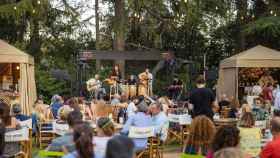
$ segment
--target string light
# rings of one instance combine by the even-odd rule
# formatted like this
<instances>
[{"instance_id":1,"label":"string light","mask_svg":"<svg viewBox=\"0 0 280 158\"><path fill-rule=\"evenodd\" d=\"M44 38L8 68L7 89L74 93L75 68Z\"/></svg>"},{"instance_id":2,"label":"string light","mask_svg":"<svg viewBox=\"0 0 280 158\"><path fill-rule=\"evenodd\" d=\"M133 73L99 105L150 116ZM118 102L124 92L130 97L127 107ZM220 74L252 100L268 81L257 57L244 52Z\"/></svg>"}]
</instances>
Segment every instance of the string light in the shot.
<instances>
[{"instance_id":1,"label":"string light","mask_svg":"<svg viewBox=\"0 0 280 158\"><path fill-rule=\"evenodd\" d=\"M218 6L217 5L215 9L218 10Z\"/></svg>"},{"instance_id":2,"label":"string light","mask_svg":"<svg viewBox=\"0 0 280 158\"><path fill-rule=\"evenodd\" d=\"M14 10L17 10L17 8L18 7L14 6Z\"/></svg>"},{"instance_id":3,"label":"string light","mask_svg":"<svg viewBox=\"0 0 280 158\"><path fill-rule=\"evenodd\" d=\"M277 13L275 13L274 15L276 18L277 14Z\"/></svg>"},{"instance_id":4,"label":"string light","mask_svg":"<svg viewBox=\"0 0 280 158\"><path fill-rule=\"evenodd\" d=\"M245 17L241 16L241 20L244 20L244 18Z\"/></svg>"},{"instance_id":5,"label":"string light","mask_svg":"<svg viewBox=\"0 0 280 158\"><path fill-rule=\"evenodd\" d=\"M39 0L37 2L37 4L41 4L41 1Z\"/></svg>"},{"instance_id":6,"label":"string light","mask_svg":"<svg viewBox=\"0 0 280 158\"><path fill-rule=\"evenodd\" d=\"M273 10L272 11L271 9L270 14L273 15Z\"/></svg>"},{"instance_id":7,"label":"string light","mask_svg":"<svg viewBox=\"0 0 280 158\"><path fill-rule=\"evenodd\" d=\"M34 8L32 12L34 15L36 11L35 10Z\"/></svg>"},{"instance_id":8,"label":"string light","mask_svg":"<svg viewBox=\"0 0 280 158\"><path fill-rule=\"evenodd\" d=\"M255 15L252 15L252 18L255 18Z\"/></svg>"}]
</instances>

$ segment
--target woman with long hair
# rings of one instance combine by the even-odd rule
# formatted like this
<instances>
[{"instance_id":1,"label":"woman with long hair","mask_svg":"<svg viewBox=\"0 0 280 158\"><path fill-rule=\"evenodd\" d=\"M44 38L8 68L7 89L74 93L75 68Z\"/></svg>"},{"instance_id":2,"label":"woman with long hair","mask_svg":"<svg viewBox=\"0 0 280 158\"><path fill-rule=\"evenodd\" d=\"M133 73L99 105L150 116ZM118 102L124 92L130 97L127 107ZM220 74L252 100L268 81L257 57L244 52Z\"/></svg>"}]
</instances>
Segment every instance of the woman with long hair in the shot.
<instances>
[{"instance_id":1,"label":"woman with long hair","mask_svg":"<svg viewBox=\"0 0 280 158\"><path fill-rule=\"evenodd\" d=\"M195 117L192 122L190 128L190 133L186 141L186 145L184 149L184 152L187 154L192 154L196 155L196 154L205 156L207 153L211 143L215 134L216 130L214 123L207 117L203 115L198 115L200 116Z\"/></svg>"},{"instance_id":2,"label":"woman with long hair","mask_svg":"<svg viewBox=\"0 0 280 158\"><path fill-rule=\"evenodd\" d=\"M243 151L247 154L252 157L257 157L259 153L261 150L261 129L256 127L255 126L255 119L252 113L253 112L244 112L240 120L239 126L241 139L240 140L240 146L242 150ZM251 143L248 143L249 142Z\"/></svg>"},{"instance_id":3,"label":"woman with long hair","mask_svg":"<svg viewBox=\"0 0 280 158\"><path fill-rule=\"evenodd\" d=\"M20 128L20 124L19 123L16 119L15 117L11 116L10 111L10 106L4 102L0 102L0 117L1 123L5 124L6 132L9 132L14 131ZM4 154L9 157L11 157L19 153L20 151L20 144L17 142L6 142L5 145Z\"/></svg>"},{"instance_id":4,"label":"woman with long hair","mask_svg":"<svg viewBox=\"0 0 280 158\"><path fill-rule=\"evenodd\" d=\"M98 119L97 124L97 137L96 135L93 139L93 143L95 147L95 155L102 158L105 156L105 153L108 140L111 139L115 132L115 128L113 123L110 118L104 117L102 117Z\"/></svg>"},{"instance_id":5,"label":"woman with long hair","mask_svg":"<svg viewBox=\"0 0 280 158\"><path fill-rule=\"evenodd\" d=\"M240 139L240 133L239 129L235 126L221 126L217 131L212 142L211 149L211 151L207 153L207 158L213 158L215 152L224 148L231 147L235 147L239 145Z\"/></svg>"},{"instance_id":6,"label":"woman with long hair","mask_svg":"<svg viewBox=\"0 0 280 158\"><path fill-rule=\"evenodd\" d=\"M74 128L73 138L75 145L75 151L71 153L63 157L65 158L95 158L94 151L94 147L92 142L93 134L93 130L88 123L83 123L76 125Z\"/></svg>"}]
</instances>

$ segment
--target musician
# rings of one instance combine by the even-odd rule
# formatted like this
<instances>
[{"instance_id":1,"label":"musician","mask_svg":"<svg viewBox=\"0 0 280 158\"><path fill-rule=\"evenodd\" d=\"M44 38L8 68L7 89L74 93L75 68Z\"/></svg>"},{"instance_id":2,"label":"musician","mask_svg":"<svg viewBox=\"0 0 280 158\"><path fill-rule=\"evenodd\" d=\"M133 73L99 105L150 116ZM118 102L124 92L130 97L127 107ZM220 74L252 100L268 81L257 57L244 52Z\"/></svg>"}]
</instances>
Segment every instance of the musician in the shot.
<instances>
[{"instance_id":1,"label":"musician","mask_svg":"<svg viewBox=\"0 0 280 158\"><path fill-rule=\"evenodd\" d=\"M106 93L104 88L102 88L102 83L99 78L99 75L97 74L96 73L95 77L87 81L87 89L90 93L91 97L92 98L94 94L95 99L102 98L103 98L103 97Z\"/></svg>"},{"instance_id":2,"label":"musician","mask_svg":"<svg viewBox=\"0 0 280 158\"><path fill-rule=\"evenodd\" d=\"M178 99L183 88L183 82L177 77L179 76L175 76L172 83L168 88L169 97L173 100L177 100Z\"/></svg>"},{"instance_id":3,"label":"musician","mask_svg":"<svg viewBox=\"0 0 280 158\"><path fill-rule=\"evenodd\" d=\"M111 73L110 78L113 79L114 79L118 82L120 82L121 78L121 72L119 66L120 65L115 65Z\"/></svg>"},{"instance_id":4,"label":"musician","mask_svg":"<svg viewBox=\"0 0 280 158\"><path fill-rule=\"evenodd\" d=\"M119 93L119 90L121 93L121 88L119 84L121 83L121 74L120 70L119 65L115 65L110 75L110 80L111 78L113 89L114 87L114 92L113 94Z\"/></svg>"},{"instance_id":5,"label":"musician","mask_svg":"<svg viewBox=\"0 0 280 158\"><path fill-rule=\"evenodd\" d=\"M142 95L146 96L145 95L149 96L152 95L152 87L153 77L152 72L151 74L148 67L147 69L146 67L145 72L140 73L138 76L140 81L139 86L139 94L137 95Z\"/></svg>"},{"instance_id":6,"label":"musician","mask_svg":"<svg viewBox=\"0 0 280 158\"><path fill-rule=\"evenodd\" d=\"M130 75L130 77L127 82L128 85L136 85L137 83L137 81L134 75Z\"/></svg>"}]
</instances>

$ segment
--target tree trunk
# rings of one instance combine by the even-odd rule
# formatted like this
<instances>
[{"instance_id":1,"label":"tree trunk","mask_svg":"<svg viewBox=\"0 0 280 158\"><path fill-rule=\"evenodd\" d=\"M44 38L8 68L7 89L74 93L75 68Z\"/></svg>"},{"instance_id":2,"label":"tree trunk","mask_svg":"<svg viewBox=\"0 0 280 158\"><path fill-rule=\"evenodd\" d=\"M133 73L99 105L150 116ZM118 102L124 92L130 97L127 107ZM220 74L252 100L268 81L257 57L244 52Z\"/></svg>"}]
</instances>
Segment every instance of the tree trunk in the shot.
<instances>
[{"instance_id":1,"label":"tree trunk","mask_svg":"<svg viewBox=\"0 0 280 158\"><path fill-rule=\"evenodd\" d=\"M247 11L248 5L247 0L236 0L235 3L236 3L237 13L237 30L238 30L237 41L236 51L239 52L245 50L246 46L245 36L242 30L242 26L243 27L245 23L246 25L247 17Z\"/></svg>"},{"instance_id":2,"label":"tree trunk","mask_svg":"<svg viewBox=\"0 0 280 158\"><path fill-rule=\"evenodd\" d=\"M95 0L95 15L96 29L96 50L99 50L100 49L99 44L100 40L100 36L99 23L99 0Z\"/></svg>"},{"instance_id":3,"label":"tree trunk","mask_svg":"<svg viewBox=\"0 0 280 158\"><path fill-rule=\"evenodd\" d=\"M115 0L115 10L114 27L114 46L114 50L119 51L124 51L125 49L125 12L125 0ZM123 60L118 60L120 61L115 61L115 64L117 64L121 67L120 68L122 74L122 78L126 77L125 76L125 61Z\"/></svg>"},{"instance_id":4,"label":"tree trunk","mask_svg":"<svg viewBox=\"0 0 280 158\"><path fill-rule=\"evenodd\" d=\"M115 10L114 27L114 31L115 35L114 40L114 50L120 51L124 51L125 47L124 35L125 31L125 24L124 20L125 14L125 4L124 0L115 0Z\"/></svg>"}]
</instances>

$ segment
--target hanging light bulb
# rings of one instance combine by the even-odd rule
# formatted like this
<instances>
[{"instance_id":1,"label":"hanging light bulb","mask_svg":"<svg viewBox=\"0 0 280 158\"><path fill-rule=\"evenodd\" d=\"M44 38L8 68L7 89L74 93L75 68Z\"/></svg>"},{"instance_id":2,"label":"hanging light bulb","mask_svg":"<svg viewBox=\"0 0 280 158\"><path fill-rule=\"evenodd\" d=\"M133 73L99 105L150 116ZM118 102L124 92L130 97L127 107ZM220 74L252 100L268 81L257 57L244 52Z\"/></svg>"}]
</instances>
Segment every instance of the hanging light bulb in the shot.
<instances>
[{"instance_id":1,"label":"hanging light bulb","mask_svg":"<svg viewBox=\"0 0 280 158\"><path fill-rule=\"evenodd\" d=\"M218 10L219 9L217 5L215 9Z\"/></svg>"},{"instance_id":2,"label":"hanging light bulb","mask_svg":"<svg viewBox=\"0 0 280 158\"><path fill-rule=\"evenodd\" d=\"M244 18L245 17L241 16L241 20L244 20Z\"/></svg>"},{"instance_id":3,"label":"hanging light bulb","mask_svg":"<svg viewBox=\"0 0 280 158\"><path fill-rule=\"evenodd\" d=\"M252 18L255 18L255 15L252 15Z\"/></svg>"},{"instance_id":4,"label":"hanging light bulb","mask_svg":"<svg viewBox=\"0 0 280 158\"><path fill-rule=\"evenodd\" d=\"M19 70L21 68L18 66L16 66L16 70Z\"/></svg>"},{"instance_id":5,"label":"hanging light bulb","mask_svg":"<svg viewBox=\"0 0 280 158\"><path fill-rule=\"evenodd\" d=\"M17 10L17 8L18 7L14 6L14 10Z\"/></svg>"},{"instance_id":6,"label":"hanging light bulb","mask_svg":"<svg viewBox=\"0 0 280 158\"><path fill-rule=\"evenodd\" d=\"M277 14L277 13L275 13L274 15L276 18Z\"/></svg>"},{"instance_id":7,"label":"hanging light bulb","mask_svg":"<svg viewBox=\"0 0 280 158\"><path fill-rule=\"evenodd\" d=\"M35 10L34 8L32 11L32 12L34 15L36 11Z\"/></svg>"},{"instance_id":8,"label":"hanging light bulb","mask_svg":"<svg viewBox=\"0 0 280 158\"><path fill-rule=\"evenodd\" d=\"M39 0L37 2L37 4L41 4L41 1Z\"/></svg>"},{"instance_id":9,"label":"hanging light bulb","mask_svg":"<svg viewBox=\"0 0 280 158\"><path fill-rule=\"evenodd\" d=\"M271 9L270 14L273 15L273 10L272 11Z\"/></svg>"}]
</instances>

